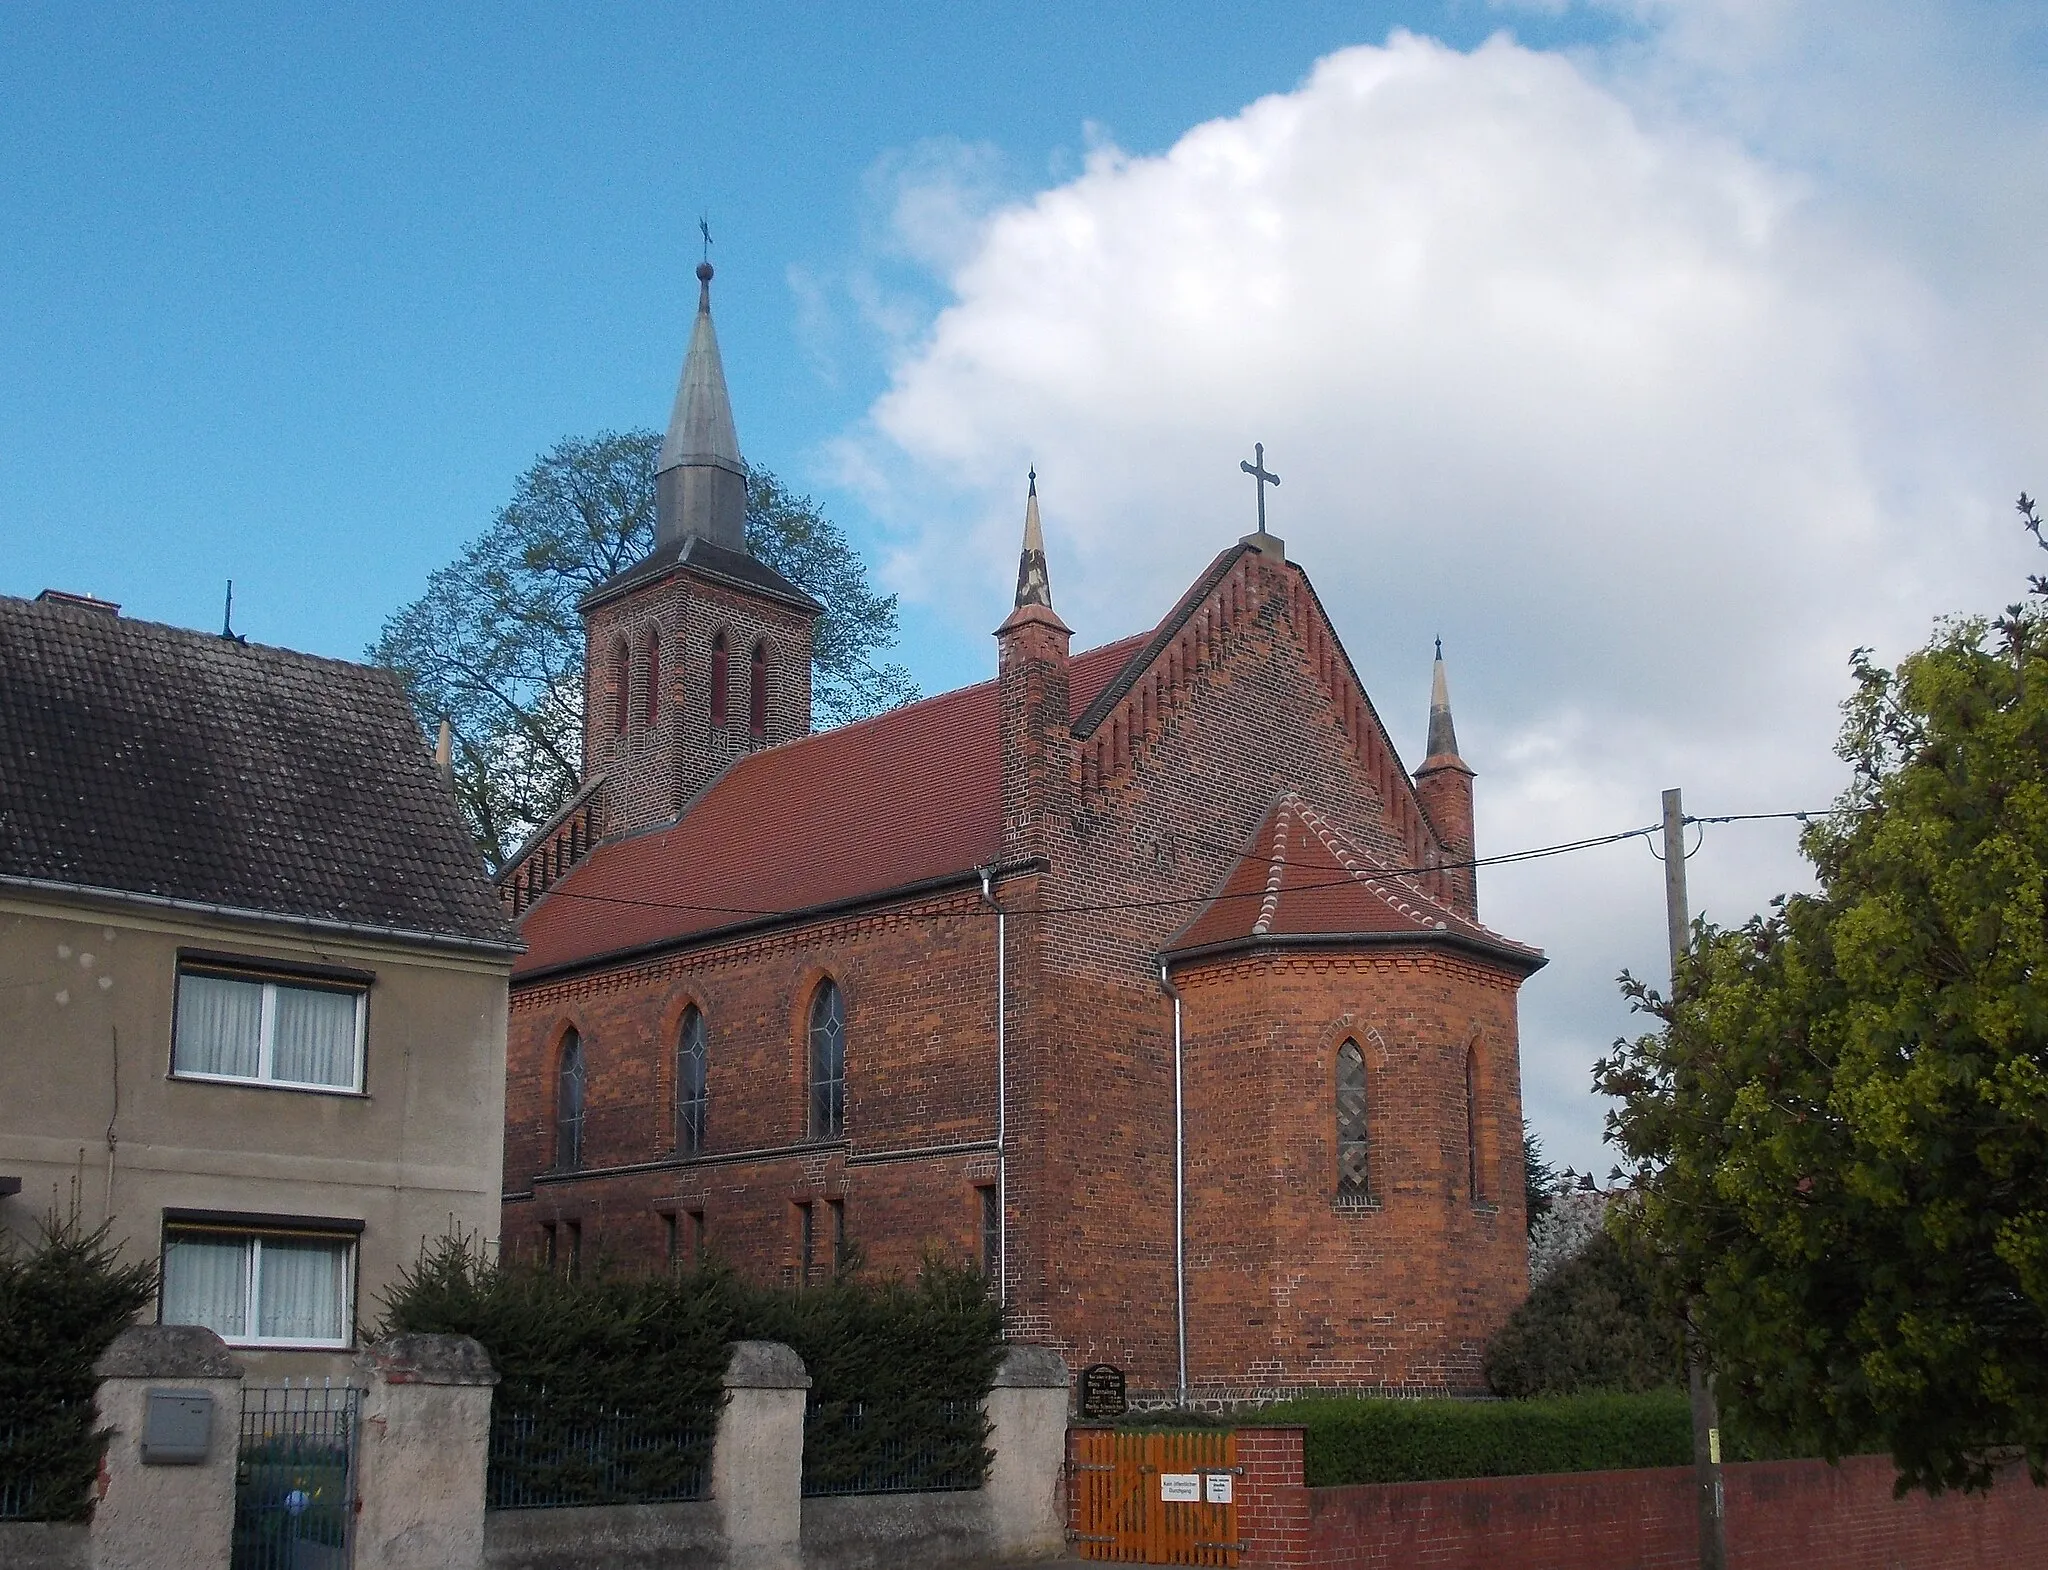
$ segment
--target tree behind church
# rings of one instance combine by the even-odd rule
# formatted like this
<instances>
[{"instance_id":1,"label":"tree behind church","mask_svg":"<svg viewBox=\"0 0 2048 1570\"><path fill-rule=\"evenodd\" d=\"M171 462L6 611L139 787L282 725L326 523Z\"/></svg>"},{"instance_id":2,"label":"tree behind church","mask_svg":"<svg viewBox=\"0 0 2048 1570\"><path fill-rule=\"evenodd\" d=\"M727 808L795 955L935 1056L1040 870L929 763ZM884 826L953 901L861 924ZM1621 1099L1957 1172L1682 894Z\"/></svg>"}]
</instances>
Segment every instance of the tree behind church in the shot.
<instances>
[{"instance_id":1,"label":"tree behind church","mask_svg":"<svg viewBox=\"0 0 2048 1570\"><path fill-rule=\"evenodd\" d=\"M1986 1484L2007 1446L2022 1446L2037 1482L2048 1468L2048 581L2034 577L2032 603L2010 607L2003 619L1956 618L1892 672L1858 651L1839 752L1855 772L1840 807L1802 836L1820 886L1731 931L1701 922L1670 999L1630 982L1633 997L1664 1029L1618 1049L1599 1069L1599 1088L1620 1100L1611 1134L1639 1164L1627 1229L1661 1256L1667 1313L1690 1302L1731 1413L1766 1441L1799 1454L1889 1448L1906 1483L1933 1489ZM2021 513L2038 539L2043 527L2024 496Z\"/></svg>"},{"instance_id":2,"label":"tree behind church","mask_svg":"<svg viewBox=\"0 0 2048 1570\"><path fill-rule=\"evenodd\" d=\"M426 593L388 618L366 658L400 673L423 725L431 735L445 716L452 724L457 797L486 860L495 869L578 788L580 772L584 638L576 603L583 594L647 555L655 544L657 432L631 431L563 441L529 467L489 529L429 579ZM840 725L918 697L906 668L877 658L897 640L896 599L874 593L858 553L809 498L790 492L765 468L750 477L747 528L750 551L825 605L815 633L813 703L819 726Z\"/></svg>"}]
</instances>

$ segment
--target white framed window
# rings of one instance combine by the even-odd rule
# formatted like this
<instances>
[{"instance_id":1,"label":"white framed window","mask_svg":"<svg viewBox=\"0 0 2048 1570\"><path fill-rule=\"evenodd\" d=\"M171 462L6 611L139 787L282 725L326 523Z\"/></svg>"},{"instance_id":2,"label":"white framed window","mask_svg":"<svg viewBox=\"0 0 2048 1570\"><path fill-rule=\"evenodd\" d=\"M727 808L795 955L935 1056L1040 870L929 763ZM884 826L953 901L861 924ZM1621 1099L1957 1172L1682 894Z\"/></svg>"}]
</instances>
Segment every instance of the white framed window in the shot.
<instances>
[{"instance_id":1,"label":"white framed window","mask_svg":"<svg viewBox=\"0 0 2048 1570\"><path fill-rule=\"evenodd\" d=\"M204 1325L232 1345L347 1348L353 1341L355 1238L348 1234L263 1229L253 1231L219 1227L167 1226L164 1235L160 1313L161 1323Z\"/></svg>"},{"instance_id":2,"label":"white framed window","mask_svg":"<svg viewBox=\"0 0 2048 1570\"><path fill-rule=\"evenodd\" d=\"M182 963L178 971L171 1072L179 1077L267 1084L290 1088L354 1093L362 1090L367 991L365 984L238 972Z\"/></svg>"}]
</instances>

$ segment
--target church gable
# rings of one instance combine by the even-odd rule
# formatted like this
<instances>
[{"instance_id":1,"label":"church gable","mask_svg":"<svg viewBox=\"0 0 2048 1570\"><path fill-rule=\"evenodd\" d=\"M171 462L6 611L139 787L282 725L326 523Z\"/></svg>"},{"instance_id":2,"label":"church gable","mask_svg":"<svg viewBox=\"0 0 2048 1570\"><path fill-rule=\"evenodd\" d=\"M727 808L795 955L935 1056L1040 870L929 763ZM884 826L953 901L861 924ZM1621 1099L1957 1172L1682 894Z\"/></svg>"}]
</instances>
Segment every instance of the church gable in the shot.
<instances>
[{"instance_id":1,"label":"church gable","mask_svg":"<svg viewBox=\"0 0 2048 1570\"><path fill-rule=\"evenodd\" d=\"M1445 858L1445 848L1305 573L1250 546L1238 545L1220 554L1112 683L1073 723L1074 780L1080 817L1116 813L1117 794L1186 796L1185 809L1199 819L1219 786L1229 808L1233 851L1254 826L1253 813L1281 790L1308 789L1388 865L1429 868ZM1450 882L1432 872L1423 881L1432 899L1454 900Z\"/></svg>"}]
</instances>

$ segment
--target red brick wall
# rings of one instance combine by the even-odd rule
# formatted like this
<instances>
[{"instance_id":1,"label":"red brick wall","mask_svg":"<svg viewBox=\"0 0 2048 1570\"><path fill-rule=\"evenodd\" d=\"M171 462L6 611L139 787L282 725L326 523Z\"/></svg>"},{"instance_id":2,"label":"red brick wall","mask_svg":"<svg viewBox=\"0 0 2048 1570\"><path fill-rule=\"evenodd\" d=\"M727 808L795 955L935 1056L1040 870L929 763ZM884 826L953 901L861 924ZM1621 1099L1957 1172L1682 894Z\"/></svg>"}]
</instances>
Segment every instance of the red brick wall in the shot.
<instances>
[{"instance_id":1,"label":"red brick wall","mask_svg":"<svg viewBox=\"0 0 2048 1570\"><path fill-rule=\"evenodd\" d=\"M1003 721L1019 766L1005 781L1006 846L1050 863L998 882L1009 920L1010 1298L1014 1334L1060 1347L1072 1364L1119 1363L1139 1397L1171 1395L1176 1383L1173 1258L1172 1008L1155 957L1232 866L1276 793L1293 789L1386 858L1417 866L1439 848L1303 576L1256 553L1239 561L1091 737L1074 739L1065 709L1064 636L1044 624L1015 628L1005 641ZM530 1245L543 1219L580 1220L585 1246L652 1260L665 1239L661 1211L702 1209L717 1251L770 1280L790 1266L798 1201L843 1199L849 1233L878 1269L910 1269L927 1240L978 1256L976 1185L994 1177L994 920L971 881L956 895L514 989L508 1082L506 1238ZM1194 965L1186 970L1191 1350L1198 1399L1316 1384L1443 1390L1475 1385L1480 1345L1524 1292L1514 980L1487 967L1424 950ZM849 1094L844 1145L804 1142L804 1016L813 981L828 970L847 989ZM1335 1207L1333 1052L1346 1031L1357 1032L1374 1074L1377 1209ZM683 1008L694 1001L710 1023L708 1158L674 1159L673 1048ZM582 1034L590 1080L585 1165L608 1170L569 1178L549 1174L555 1043L570 1024ZM1476 1036L1487 1057L1482 1116L1489 1206L1474 1206L1465 1177L1462 1053ZM592 616L592 651L658 593ZM703 725L701 682L662 710ZM708 621L692 623L691 661L708 660Z\"/></svg>"},{"instance_id":2,"label":"red brick wall","mask_svg":"<svg viewBox=\"0 0 2048 1570\"><path fill-rule=\"evenodd\" d=\"M583 777L604 771L610 833L626 832L671 818L734 757L807 734L811 725L811 619L794 608L680 571L596 607L587 616ZM770 648L765 737L753 737L749 730L750 670L752 648L765 636ZM711 725L712 644L720 630L726 634L728 654L726 726L715 731ZM660 690L654 725L648 727L644 652L649 630L660 631ZM618 674L615 652L621 638L627 646L628 723L624 733L616 729Z\"/></svg>"},{"instance_id":3,"label":"red brick wall","mask_svg":"<svg viewBox=\"0 0 2048 1570\"><path fill-rule=\"evenodd\" d=\"M1683 1468L1317 1489L1300 1488L1299 1429L1240 1430L1239 1522L1246 1570L1283 1566L1324 1566L1355 1570L1502 1570L1691 1570L1698 1563L1692 1472ZM1731 1465L1725 1469L1730 1570L1978 1570L2048 1563L2048 1493L2034 1488L2019 1467L2005 1472L1988 1495L1892 1498L1893 1468L1884 1457L1855 1457L1834 1468L1820 1461Z\"/></svg>"},{"instance_id":4,"label":"red brick wall","mask_svg":"<svg viewBox=\"0 0 2048 1570\"><path fill-rule=\"evenodd\" d=\"M1527 1292L1513 980L1488 967L1442 952L1332 954L1309 951L1207 962L1183 976L1189 1164L1188 1214L1191 1383L1202 1397L1253 1398L1305 1387L1360 1387L1421 1393L1481 1389L1484 1342ZM1371 1195L1363 1204L1336 1193L1335 1054L1344 1040L1356 1041L1366 1058ZM1478 1080L1481 1194L1470 1192L1464 1058L1475 1043L1485 1067Z\"/></svg>"}]
</instances>

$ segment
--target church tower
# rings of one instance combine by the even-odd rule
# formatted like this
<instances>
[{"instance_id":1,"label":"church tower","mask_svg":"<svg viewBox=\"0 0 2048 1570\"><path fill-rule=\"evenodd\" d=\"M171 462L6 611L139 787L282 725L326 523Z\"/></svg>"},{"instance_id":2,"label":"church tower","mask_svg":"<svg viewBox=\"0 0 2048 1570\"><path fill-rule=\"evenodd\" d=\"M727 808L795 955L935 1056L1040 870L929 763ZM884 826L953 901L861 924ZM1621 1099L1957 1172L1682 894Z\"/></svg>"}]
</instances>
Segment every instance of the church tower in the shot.
<instances>
[{"instance_id":1,"label":"church tower","mask_svg":"<svg viewBox=\"0 0 2048 1570\"><path fill-rule=\"evenodd\" d=\"M811 726L813 627L823 607L750 552L747 541L748 471L740 453L711 311L709 261L698 266L699 304L668 428L657 464L657 530L650 555L591 591L579 603L586 633L582 767L586 789L602 776L605 835L626 833L669 821L735 757L808 734Z\"/></svg>"}]
</instances>

